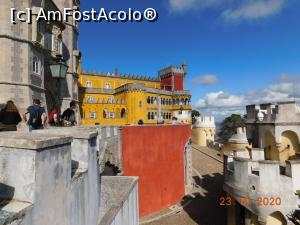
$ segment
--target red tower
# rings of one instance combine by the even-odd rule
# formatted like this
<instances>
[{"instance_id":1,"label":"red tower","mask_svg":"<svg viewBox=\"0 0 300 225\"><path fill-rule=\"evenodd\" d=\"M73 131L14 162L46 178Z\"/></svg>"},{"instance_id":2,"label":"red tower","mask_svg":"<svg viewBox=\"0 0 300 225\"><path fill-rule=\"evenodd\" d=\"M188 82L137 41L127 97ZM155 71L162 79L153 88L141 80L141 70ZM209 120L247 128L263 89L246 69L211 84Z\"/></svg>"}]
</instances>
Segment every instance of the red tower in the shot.
<instances>
[{"instance_id":1,"label":"red tower","mask_svg":"<svg viewBox=\"0 0 300 225\"><path fill-rule=\"evenodd\" d=\"M158 72L161 80L161 89L171 91L179 91L184 90L184 82L185 76L187 73L186 68L186 64L184 64L180 67L172 66L166 67L168 68L163 69Z\"/></svg>"}]
</instances>

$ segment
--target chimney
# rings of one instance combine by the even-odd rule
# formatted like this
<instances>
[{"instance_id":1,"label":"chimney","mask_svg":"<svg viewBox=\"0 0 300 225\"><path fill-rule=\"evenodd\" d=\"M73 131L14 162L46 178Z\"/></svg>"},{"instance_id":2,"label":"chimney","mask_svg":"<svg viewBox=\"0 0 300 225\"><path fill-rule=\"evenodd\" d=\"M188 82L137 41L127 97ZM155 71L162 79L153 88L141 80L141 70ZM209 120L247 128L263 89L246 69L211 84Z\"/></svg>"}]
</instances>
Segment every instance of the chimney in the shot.
<instances>
[{"instance_id":1,"label":"chimney","mask_svg":"<svg viewBox=\"0 0 300 225\"><path fill-rule=\"evenodd\" d=\"M115 76L118 77L119 76L119 72L117 67L115 70Z\"/></svg>"}]
</instances>

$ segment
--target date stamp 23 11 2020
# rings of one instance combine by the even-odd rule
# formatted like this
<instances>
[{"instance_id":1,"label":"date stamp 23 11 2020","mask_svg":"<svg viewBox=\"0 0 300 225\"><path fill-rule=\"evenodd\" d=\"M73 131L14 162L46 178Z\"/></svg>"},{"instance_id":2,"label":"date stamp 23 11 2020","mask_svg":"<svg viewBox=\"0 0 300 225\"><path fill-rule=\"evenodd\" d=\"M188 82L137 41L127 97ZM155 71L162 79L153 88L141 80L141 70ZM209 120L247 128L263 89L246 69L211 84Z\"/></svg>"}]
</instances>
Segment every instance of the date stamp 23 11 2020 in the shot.
<instances>
[{"instance_id":1,"label":"date stamp 23 11 2020","mask_svg":"<svg viewBox=\"0 0 300 225\"><path fill-rule=\"evenodd\" d=\"M250 197L246 198L247 197L240 197L239 200L240 205L249 206L254 204L255 205L259 207L264 206L264 207L271 206L279 206L283 203L282 202L281 198L276 196L271 196L273 197L258 197L255 199L250 199ZM228 196L226 197L220 197L219 200L219 205L222 206L231 206L234 200L234 199Z\"/></svg>"}]
</instances>

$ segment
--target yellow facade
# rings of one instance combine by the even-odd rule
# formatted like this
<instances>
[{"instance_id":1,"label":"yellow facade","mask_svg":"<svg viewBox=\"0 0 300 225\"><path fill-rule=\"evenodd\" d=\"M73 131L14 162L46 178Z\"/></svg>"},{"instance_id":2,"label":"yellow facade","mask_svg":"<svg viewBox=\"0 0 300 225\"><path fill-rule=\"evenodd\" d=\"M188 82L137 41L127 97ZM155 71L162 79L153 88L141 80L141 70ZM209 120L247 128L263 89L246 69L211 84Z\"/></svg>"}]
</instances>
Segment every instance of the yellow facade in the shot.
<instances>
[{"instance_id":1,"label":"yellow facade","mask_svg":"<svg viewBox=\"0 0 300 225\"><path fill-rule=\"evenodd\" d=\"M190 104L191 96L188 91L182 91L178 92L161 90L160 79L148 78L137 76L129 76L109 74L98 74L81 72L78 81L80 96L79 96L81 116L81 123L84 125L126 125L137 124L141 119L144 124L171 123L173 116L180 115L188 115L178 119L183 123L191 123L191 108Z\"/></svg>"}]
</instances>

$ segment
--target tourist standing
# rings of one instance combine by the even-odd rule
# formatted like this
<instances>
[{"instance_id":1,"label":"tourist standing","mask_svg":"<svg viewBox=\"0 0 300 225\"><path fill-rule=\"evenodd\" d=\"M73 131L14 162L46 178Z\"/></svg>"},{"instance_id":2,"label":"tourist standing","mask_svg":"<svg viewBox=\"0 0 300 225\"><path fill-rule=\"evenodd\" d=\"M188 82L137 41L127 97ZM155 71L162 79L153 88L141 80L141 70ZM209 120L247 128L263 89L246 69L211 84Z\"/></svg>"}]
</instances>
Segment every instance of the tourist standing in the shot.
<instances>
[{"instance_id":1,"label":"tourist standing","mask_svg":"<svg viewBox=\"0 0 300 225\"><path fill-rule=\"evenodd\" d=\"M33 105L32 105L28 107L26 112L23 115L23 117L29 128L29 131L35 130L42 129L46 126L47 118L47 114L46 116L45 110L41 105L41 103L39 99L34 99L33 101ZM28 117L29 114L29 119Z\"/></svg>"},{"instance_id":2,"label":"tourist standing","mask_svg":"<svg viewBox=\"0 0 300 225\"><path fill-rule=\"evenodd\" d=\"M18 111L18 110L13 101L9 101L5 104L7 105L0 111L0 123L2 123L2 127L1 131L15 131L17 130L17 126L22 120L22 119Z\"/></svg>"},{"instance_id":3,"label":"tourist standing","mask_svg":"<svg viewBox=\"0 0 300 225\"><path fill-rule=\"evenodd\" d=\"M70 107L63 112L62 117L63 122L64 126L73 126L77 125L76 116L75 111L77 104L75 101L71 101L70 103Z\"/></svg>"},{"instance_id":4,"label":"tourist standing","mask_svg":"<svg viewBox=\"0 0 300 225\"><path fill-rule=\"evenodd\" d=\"M53 107L49 114L49 122L48 122L50 126L59 126L61 125L60 120L60 115L58 115L58 111L57 108Z\"/></svg>"}]
</instances>

